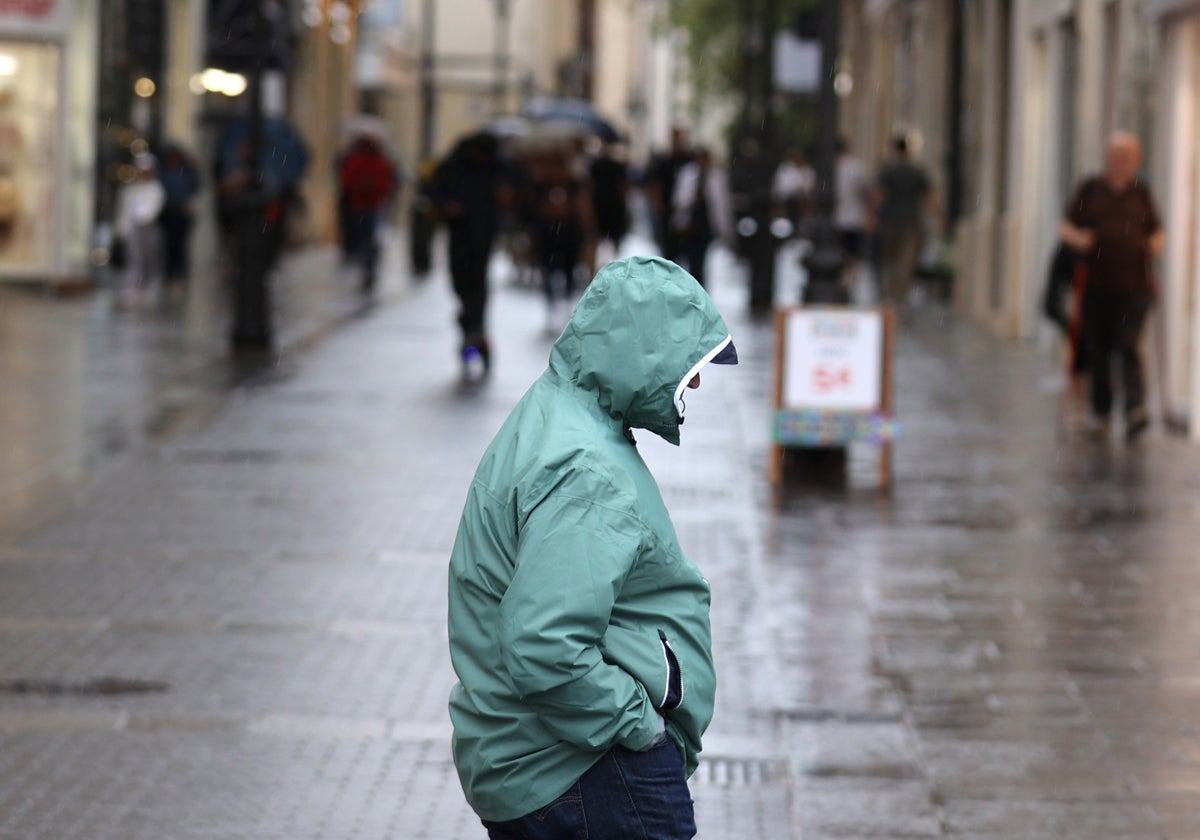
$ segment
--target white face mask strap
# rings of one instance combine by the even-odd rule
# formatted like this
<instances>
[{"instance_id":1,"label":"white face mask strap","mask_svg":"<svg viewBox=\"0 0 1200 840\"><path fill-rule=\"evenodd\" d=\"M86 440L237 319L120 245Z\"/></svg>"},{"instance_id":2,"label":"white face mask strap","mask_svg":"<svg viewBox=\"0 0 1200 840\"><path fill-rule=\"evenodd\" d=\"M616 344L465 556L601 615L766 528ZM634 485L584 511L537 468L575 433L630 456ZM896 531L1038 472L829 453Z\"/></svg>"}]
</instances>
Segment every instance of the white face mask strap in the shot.
<instances>
[{"instance_id":1,"label":"white face mask strap","mask_svg":"<svg viewBox=\"0 0 1200 840\"><path fill-rule=\"evenodd\" d=\"M681 418L684 414L686 404L683 397L684 392L688 385L704 366L714 358L731 343L731 336L726 336L724 340L702 357L685 376L676 389L674 398L677 412Z\"/></svg>"}]
</instances>

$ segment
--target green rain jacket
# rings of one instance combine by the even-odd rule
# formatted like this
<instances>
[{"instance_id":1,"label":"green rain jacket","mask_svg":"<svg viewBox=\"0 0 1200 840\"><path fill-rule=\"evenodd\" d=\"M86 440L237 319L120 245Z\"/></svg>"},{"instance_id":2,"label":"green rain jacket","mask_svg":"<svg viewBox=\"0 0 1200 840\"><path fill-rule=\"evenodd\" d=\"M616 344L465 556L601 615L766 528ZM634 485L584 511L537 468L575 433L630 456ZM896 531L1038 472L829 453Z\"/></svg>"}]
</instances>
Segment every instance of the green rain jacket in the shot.
<instances>
[{"instance_id":1,"label":"green rain jacket","mask_svg":"<svg viewBox=\"0 0 1200 840\"><path fill-rule=\"evenodd\" d=\"M710 587L698 568L683 555L656 482L635 447L630 428L647 429L678 445L684 387L701 368L730 345L730 335L712 300L688 272L661 258L635 257L608 264L592 281L551 353L549 367L525 394L484 454L468 493L449 569L449 646L458 681L450 695L454 759L467 799L480 817L498 822L519 818L556 800L615 744L637 751L650 745L660 730L661 714L691 776L713 711L715 686L709 618Z\"/></svg>"}]
</instances>

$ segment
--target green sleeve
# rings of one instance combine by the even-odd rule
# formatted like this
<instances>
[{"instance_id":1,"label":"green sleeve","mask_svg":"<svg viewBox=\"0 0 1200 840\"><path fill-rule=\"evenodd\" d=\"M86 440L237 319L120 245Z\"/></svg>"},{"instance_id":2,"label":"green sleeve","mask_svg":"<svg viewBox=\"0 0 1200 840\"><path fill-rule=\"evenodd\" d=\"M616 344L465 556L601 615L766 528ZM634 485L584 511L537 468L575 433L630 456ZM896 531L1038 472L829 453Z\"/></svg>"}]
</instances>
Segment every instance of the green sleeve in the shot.
<instances>
[{"instance_id":1,"label":"green sleeve","mask_svg":"<svg viewBox=\"0 0 1200 840\"><path fill-rule=\"evenodd\" d=\"M642 529L636 517L601 500L614 497L610 486L594 475L583 473L565 479L527 518L520 531L515 573L500 605L501 661L515 689L554 736L585 749L605 750L616 744L637 750L650 743L658 732L658 715L645 689L623 669L605 661L600 650L615 600L640 551Z\"/></svg>"}]
</instances>

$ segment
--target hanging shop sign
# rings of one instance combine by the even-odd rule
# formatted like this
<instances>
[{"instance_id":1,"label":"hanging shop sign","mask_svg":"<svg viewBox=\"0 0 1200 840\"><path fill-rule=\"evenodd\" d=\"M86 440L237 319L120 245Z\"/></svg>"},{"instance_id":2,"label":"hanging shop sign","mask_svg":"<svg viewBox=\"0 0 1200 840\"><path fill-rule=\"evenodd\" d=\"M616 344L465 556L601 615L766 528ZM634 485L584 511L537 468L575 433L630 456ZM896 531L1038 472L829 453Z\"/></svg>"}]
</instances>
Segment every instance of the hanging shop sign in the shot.
<instances>
[{"instance_id":1,"label":"hanging shop sign","mask_svg":"<svg viewBox=\"0 0 1200 840\"><path fill-rule=\"evenodd\" d=\"M70 0L0 0L0 38L55 39L65 37L70 23Z\"/></svg>"},{"instance_id":2,"label":"hanging shop sign","mask_svg":"<svg viewBox=\"0 0 1200 840\"><path fill-rule=\"evenodd\" d=\"M878 446L880 453L880 474L883 484L890 482L891 443L897 431L892 412L891 365L894 317L891 308L859 309L835 307L797 307L778 310L776 321L776 381L773 432L774 444L770 478L774 484L782 481L784 449L791 447L837 447L860 441Z\"/></svg>"}]
</instances>

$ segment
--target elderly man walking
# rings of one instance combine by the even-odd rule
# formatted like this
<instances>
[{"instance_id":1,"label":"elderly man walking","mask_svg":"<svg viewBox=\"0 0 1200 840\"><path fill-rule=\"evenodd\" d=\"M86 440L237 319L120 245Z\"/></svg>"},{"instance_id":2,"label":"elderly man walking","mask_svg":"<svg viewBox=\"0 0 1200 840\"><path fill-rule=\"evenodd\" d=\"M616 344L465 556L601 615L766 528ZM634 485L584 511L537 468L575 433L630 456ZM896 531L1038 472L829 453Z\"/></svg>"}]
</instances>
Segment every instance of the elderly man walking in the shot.
<instances>
[{"instance_id":1,"label":"elderly man walking","mask_svg":"<svg viewBox=\"0 0 1200 840\"><path fill-rule=\"evenodd\" d=\"M1094 435L1107 438L1113 401L1111 365L1115 356L1120 365L1126 440L1132 442L1148 427L1144 378L1139 343L1144 320L1155 298L1150 261L1163 250L1165 242L1159 215L1148 187L1138 179L1143 156L1141 143L1135 135L1118 131L1108 141L1104 173L1083 180L1067 204L1060 227L1060 239L1081 253L1087 268L1082 321L1083 343L1091 376L1091 403Z\"/></svg>"},{"instance_id":2,"label":"elderly man walking","mask_svg":"<svg viewBox=\"0 0 1200 840\"><path fill-rule=\"evenodd\" d=\"M700 570L683 554L658 488L635 445L633 429L645 429L678 445L687 389L696 389L704 366L738 361L727 328L707 292L680 266L657 257L636 257L609 263L592 280L551 353L549 367L523 397L484 454L468 493L449 568L449 646L458 681L450 695L454 760L467 798L494 840L685 840L697 830L686 779L696 768L701 739L713 713L715 679L709 624L709 586Z\"/></svg>"}]
</instances>

